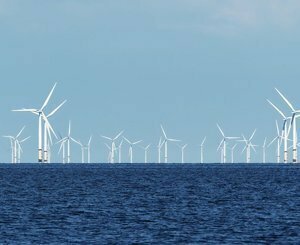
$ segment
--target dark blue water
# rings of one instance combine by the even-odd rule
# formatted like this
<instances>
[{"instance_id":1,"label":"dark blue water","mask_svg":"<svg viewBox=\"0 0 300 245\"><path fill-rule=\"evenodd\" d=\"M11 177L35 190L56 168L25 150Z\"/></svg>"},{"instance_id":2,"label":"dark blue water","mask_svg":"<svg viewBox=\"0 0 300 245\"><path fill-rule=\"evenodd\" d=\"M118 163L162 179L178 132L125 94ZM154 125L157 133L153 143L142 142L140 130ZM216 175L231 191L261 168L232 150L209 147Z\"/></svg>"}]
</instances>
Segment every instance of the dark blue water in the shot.
<instances>
[{"instance_id":1,"label":"dark blue water","mask_svg":"<svg viewBox=\"0 0 300 245\"><path fill-rule=\"evenodd\" d=\"M32 165L0 165L0 243L83 243L88 244L119 243L123 244L134 243L214 243L228 244L252 242L257 243L300 243L300 168L296 165L178 165L52 165L45 166Z\"/></svg>"}]
</instances>

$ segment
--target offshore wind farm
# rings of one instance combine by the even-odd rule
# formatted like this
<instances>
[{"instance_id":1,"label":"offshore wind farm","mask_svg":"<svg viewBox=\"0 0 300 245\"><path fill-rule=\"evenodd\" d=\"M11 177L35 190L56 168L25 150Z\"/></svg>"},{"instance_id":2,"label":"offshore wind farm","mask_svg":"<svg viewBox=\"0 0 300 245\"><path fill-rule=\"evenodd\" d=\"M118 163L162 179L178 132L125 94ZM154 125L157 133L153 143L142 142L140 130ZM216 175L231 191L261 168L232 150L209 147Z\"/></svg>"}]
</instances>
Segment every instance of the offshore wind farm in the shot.
<instances>
[{"instance_id":1,"label":"offshore wind farm","mask_svg":"<svg viewBox=\"0 0 300 245\"><path fill-rule=\"evenodd\" d=\"M81 0L37 1L0 0L0 85L0 244L300 244L300 186L299 123L300 113L299 80L300 2L295 0L286 1L272 0L232 0L218 1L214 0L114 1Z\"/></svg>"},{"instance_id":2,"label":"offshore wind farm","mask_svg":"<svg viewBox=\"0 0 300 245\"><path fill-rule=\"evenodd\" d=\"M274 135L264 135L264 142L253 144L252 141L254 139L257 129L255 129L249 138L246 138L243 133L235 132L235 136L227 136L217 122L215 131L219 131L221 136L221 142L216 148L215 156L220 155L220 163L234 162L235 147L240 146L240 154L245 153L245 160L239 163L252 163L251 154L257 154L261 160L253 163L261 163L271 162L275 158L277 163L298 163L298 138L296 122L300 115L300 111L296 110L288 99L275 87L275 92L281 97L283 106L285 103L291 110L290 114L284 113L268 99L263 103L271 104L270 109L274 108L283 119L282 129L280 132L277 119L274 118L276 125L275 138L268 143L265 139L274 137ZM12 112L28 112L39 117L36 130L37 148L36 152L37 160L31 162L44 163L51 163L51 157L52 153L62 154L62 158L55 161L57 163L91 163L92 135L90 137L86 145L82 144L80 139L74 139L71 135L71 119L65 119L69 122L66 136L60 138L56 135L61 135L61 132L55 132L55 127L51 126L55 120L49 119L55 114L64 109L63 107L67 101L66 99L47 115L44 111L51 99L57 85L57 83L55 83L43 103L40 109L30 109L26 108L16 109L12 109ZM151 153L152 155L150 163L170 163L168 156L168 150L170 146L174 148L179 147L180 157L171 163L184 163L185 148L189 145L182 140L167 137L163 124L159 125L161 132L156 141L149 144L145 147L141 146L142 140L132 141L125 137L127 130L122 130L113 138L108 137L95 132L91 133L98 136L99 143L103 139L101 147L107 149L106 156L107 162L102 162L94 159L100 159L99 153L95 150L93 151L95 155L92 163L147 163ZM20 140L19 138L26 126L24 126L16 137L12 136L3 135L4 138L10 139L11 149L11 163L21 163L20 155L23 150L20 144L32 138L30 136ZM205 149L204 151L205 144L208 139L206 137L201 141L200 150L192 159L191 163L209 163L204 161ZM138 146L145 152L144 161L134 160L134 147ZM73 146L76 150L81 152L81 158L76 160L72 159L71 144L75 144L80 147ZM125 140L127 147L128 157L122 161L122 145ZM268 150L276 142L276 151ZM149 149L151 145L158 142L157 148ZM140 138L143 138L143 133L140 131ZM231 161L226 158L229 154L231 158ZM184 143L183 145L178 145L179 142ZM84 154L87 153L87 161ZM199 143L200 141L200 132L199 134ZM33 131L30 135L34 135ZM217 159L214 163L218 163ZM53 152L52 148L56 149ZM289 156L291 160L288 160Z\"/></svg>"}]
</instances>

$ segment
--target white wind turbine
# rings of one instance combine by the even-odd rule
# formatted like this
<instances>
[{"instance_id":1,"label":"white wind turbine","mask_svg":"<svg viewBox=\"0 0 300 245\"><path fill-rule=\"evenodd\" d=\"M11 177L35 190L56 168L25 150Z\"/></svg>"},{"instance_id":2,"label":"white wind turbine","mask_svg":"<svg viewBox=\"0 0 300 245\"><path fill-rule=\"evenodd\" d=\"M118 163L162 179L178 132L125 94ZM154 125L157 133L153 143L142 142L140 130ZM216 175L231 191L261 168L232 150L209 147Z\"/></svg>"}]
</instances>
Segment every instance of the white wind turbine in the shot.
<instances>
[{"instance_id":1,"label":"white wind turbine","mask_svg":"<svg viewBox=\"0 0 300 245\"><path fill-rule=\"evenodd\" d=\"M184 164L185 163L184 158L184 151L188 144L184 144L186 145L180 146L178 145L181 150L181 163Z\"/></svg>"},{"instance_id":2,"label":"white wind turbine","mask_svg":"<svg viewBox=\"0 0 300 245\"><path fill-rule=\"evenodd\" d=\"M76 140L74 140L71 136L71 121L69 121L68 135L59 141L58 142L58 143L62 143L63 142L67 143L67 163L70 163L71 161L71 151L70 144L72 140L73 142L77 143ZM64 145L61 147L64 148Z\"/></svg>"},{"instance_id":3,"label":"white wind turbine","mask_svg":"<svg viewBox=\"0 0 300 245\"><path fill-rule=\"evenodd\" d=\"M17 135L18 136L4 136L2 137L10 139L11 144L12 158L12 163L18 163L20 158L21 150L22 152L21 146L20 144L24 142L30 138L31 137L28 137L22 140L19 140L19 138L24 130L25 128L25 126L22 127L22 128Z\"/></svg>"},{"instance_id":4,"label":"white wind turbine","mask_svg":"<svg viewBox=\"0 0 300 245\"><path fill-rule=\"evenodd\" d=\"M253 145L252 142L251 142L256 132L256 129L255 129L250 138L247 140L244 135L242 135L243 139L244 140L239 140L240 142L244 142L245 144L245 146L243 150L242 149L242 154L246 149L246 163L250 163L251 159L251 149L252 149L256 152L255 148L253 147L257 147L257 145Z\"/></svg>"},{"instance_id":5,"label":"white wind turbine","mask_svg":"<svg viewBox=\"0 0 300 245\"><path fill-rule=\"evenodd\" d=\"M204 144L206 140L206 138L205 136L200 146L200 163L203 163L204 162L203 158L204 160Z\"/></svg>"},{"instance_id":6,"label":"white wind turbine","mask_svg":"<svg viewBox=\"0 0 300 245\"><path fill-rule=\"evenodd\" d=\"M224 132L223 131L219 125L217 123L217 126L223 138L222 139L217 149L217 151L222 148L221 155L222 153L221 157L221 161L222 163L226 163L226 151L227 141L230 140L239 139L239 137L229 137L225 136Z\"/></svg>"},{"instance_id":7,"label":"white wind turbine","mask_svg":"<svg viewBox=\"0 0 300 245\"><path fill-rule=\"evenodd\" d=\"M281 142L282 136L280 134L277 120L276 119L276 124L277 136L269 143L268 147L270 147L277 139L277 163L280 163L280 157L281 159L280 152Z\"/></svg>"},{"instance_id":8,"label":"white wind turbine","mask_svg":"<svg viewBox=\"0 0 300 245\"><path fill-rule=\"evenodd\" d=\"M295 110L295 109L293 106L280 91L276 88L275 89L281 97L287 104L291 110L292 112L292 118L290 124L289 131L287 135L289 135L290 129L292 126L293 130L293 163L297 163L298 162L297 145L298 141L297 136L297 124L296 124L297 119L296 114L297 116L300 112L299 110Z\"/></svg>"},{"instance_id":9,"label":"white wind turbine","mask_svg":"<svg viewBox=\"0 0 300 245\"><path fill-rule=\"evenodd\" d=\"M144 151L144 163L148 163L148 153L149 147L152 145L150 144L145 147L141 146L141 147Z\"/></svg>"},{"instance_id":10,"label":"white wind turbine","mask_svg":"<svg viewBox=\"0 0 300 245\"><path fill-rule=\"evenodd\" d=\"M19 141L17 138L16 140L18 147L18 163L21 163L21 153L23 153L23 148L22 150L21 144L25 142L26 141L32 137L30 136L29 136L24 139Z\"/></svg>"},{"instance_id":11,"label":"white wind turbine","mask_svg":"<svg viewBox=\"0 0 300 245\"><path fill-rule=\"evenodd\" d=\"M164 129L162 125L161 124L161 129L163 133L164 139L162 143L162 145L166 146L165 147L165 151L164 149L165 157L164 155L165 161L165 163L168 163L168 142L180 142L180 140L168 138Z\"/></svg>"},{"instance_id":12,"label":"white wind turbine","mask_svg":"<svg viewBox=\"0 0 300 245\"><path fill-rule=\"evenodd\" d=\"M109 162L112 163L116 162L115 161L115 154L116 148L115 141L122 135L124 131L121 131L116 137L112 138L105 136L101 136L102 138L107 139L111 141L111 158Z\"/></svg>"},{"instance_id":13,"label":"white wind turbine","mask_svg":"<svg viewBox=\"0 0 300 245\"><path fill-rule=\"evenodd\" d=\"M283 138L284 144L284 163L287 163L288 161L288 139L287 124L288 120L292 118L290 118L285 116L285 114L274 105L271 101L267 100L270 105L283 117L283 126L282 130L281 141Z\"/></svg>"},{"instance_id":14,"label":"white wind turbine","mask_svg":"<svg viewBox=\"0 0 300 245\"><path fill-rule=\"evenodd\" d=\"M12 110L12 111L17 112L28 112L38 115L38 162L42 163L44 158L43 155L43 142L42 127L42 123L43 121L48 124L49 128L54 135L55 135L55 133L49 122L47 117L45 115L44 110L48 103L50 99L57 84L56 82L53 87L48 96L44 102L44 103L40 109L24 109L26 108L16 110Z\"/></svg>"},{"instance_id":15,"label":"white wind turbine","mask_svg":"<svg viewBox=\"0 0 300 245\"><path fill-rule=\"evenodd\" d=\"M123 137L125 141L129 144L129 153L130 163L133 163L133 146L138 144L139 143L143 141L141 140L134 142L129 141L126 137Z\"/></svg>"},{"instance_id":16,"label":"white wind turbine","mask_svg":"<svg viewBox=\"0 0 300 245\"><path fill-rule=\"evenodd\" d=\"M85 151L87 151L87 157L88 155L87 163L90 163L90 146L92 138L92 136L91 136L88 142L88 144L84 145L84 144L80 142L82 141L78 141L74 139L73 140L74 142L78 144L81 148L82 162L83 163L85 163Z\"/></svg>"},{"instance_id":17,"label":"white wind turbine","mask_svg":"<svg viewBox=\"0 0 300 245\"><path fill-rule=\"evenodd\" d=\"M262 147L263 155L263 163L266 163L266 150L267 144L266 146L267 142L267 138L265 138L264 143Z\"/></svg>"}]
</instances>

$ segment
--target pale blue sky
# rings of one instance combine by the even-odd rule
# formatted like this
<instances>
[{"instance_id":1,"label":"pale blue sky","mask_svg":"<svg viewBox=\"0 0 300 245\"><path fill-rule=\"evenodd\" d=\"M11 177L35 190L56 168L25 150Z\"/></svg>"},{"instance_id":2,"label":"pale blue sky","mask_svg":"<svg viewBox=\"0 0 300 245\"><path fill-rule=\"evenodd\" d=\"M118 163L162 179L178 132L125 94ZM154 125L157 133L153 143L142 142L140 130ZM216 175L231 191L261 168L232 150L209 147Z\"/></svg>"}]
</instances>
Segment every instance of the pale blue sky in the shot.
<instances>
[{"instance_id":1,"label":"pale blue sky","mask_svg":"<svg viewBox=\"0 0 300 245\"><path fill-rule=\"evenodd\" d=\"M267 97L288 113L287 108L274 91L276 85L297 106L299 105L300 49L299 17L300 1L262 1L256 0L233 1L192 0L178 1L174 0L156 1L84 1L68 0L46 1L30 1L0 0L0 78L2 86L0 93L1 115L0 134L15 134L24 125L28 125L23 136L32 135L32 139L24 145L24 161L36 161L37 133L37 119L29 114L11 113L11 109L23 107L39 107L56 80L59 84L47 109L49 111L65 98L69 102L51 119L54 128L63 134L67 131L68 119L73 121L73 137L86 142L93 133L92 161L106 161L106 152L100 134L112 136L124 128L126 137L136 140L143 139L145 144L152 143L149 160L157 161L156 147L160 134L160 122L164 125L168 134L189 144L186 153L186 161L199 161L199 144L204 136L208 137L205 149L205 161L214 162L220 159L216 149L221 138L216 127L217 121L228 135L235 136L243 133L250 136L255 127L258 131L253 143L261 145L265 136L270 139L274 137L277 114L266 102ZM0 161L10 161L9 142L2 138L0 142ZM180 161L180 156L177 147L170 145L170 161ZM80 148L73 144L74 161L80 161ZM135 161L143 161L143 151L136 148ZM244 162L245 156L239 153L242 146L238 147L236 159ZM268 160L275 161L275 149L271 147ZM123 158L127 157L127 146L123 145ZM253 160L261 161L260 150Z\"/></svg>"}]
</instances>

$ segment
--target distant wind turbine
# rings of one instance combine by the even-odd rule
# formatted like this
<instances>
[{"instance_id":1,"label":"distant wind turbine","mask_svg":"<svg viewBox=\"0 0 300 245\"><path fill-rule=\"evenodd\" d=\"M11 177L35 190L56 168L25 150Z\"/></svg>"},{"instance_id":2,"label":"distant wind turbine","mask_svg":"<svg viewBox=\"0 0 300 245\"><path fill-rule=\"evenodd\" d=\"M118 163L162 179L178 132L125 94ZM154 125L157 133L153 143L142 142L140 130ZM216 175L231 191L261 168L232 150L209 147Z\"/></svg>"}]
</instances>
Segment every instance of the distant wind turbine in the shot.
<instances>
[{"instance_id":1,"label":"distant wind turbine","mask_svg":"<svg viewBox=\"0 0 300 245\"><path fill-rule=\"evenodd\" d=\"M168 163L168 142L180 142L180 140L168 138L164 129L162 125L161 124L161 129L163 133L164 139L162 144L164 145L165 149L165 163Z\"/></svg>"},{"instance_id":2,"label":"distant wind turbine","mask_svg":"<svg viewBox=\"0 0 300 245\"><path fill-rule=\"evenodd\" d=\"M125 141L129 144L129 153L130 163L133 163L133 146L138 144L143 141L141 140L134 142L129 141L126 137L123 137Z\"/></svg>"}]
</instances>

